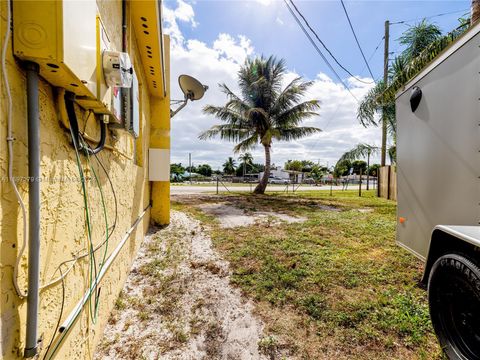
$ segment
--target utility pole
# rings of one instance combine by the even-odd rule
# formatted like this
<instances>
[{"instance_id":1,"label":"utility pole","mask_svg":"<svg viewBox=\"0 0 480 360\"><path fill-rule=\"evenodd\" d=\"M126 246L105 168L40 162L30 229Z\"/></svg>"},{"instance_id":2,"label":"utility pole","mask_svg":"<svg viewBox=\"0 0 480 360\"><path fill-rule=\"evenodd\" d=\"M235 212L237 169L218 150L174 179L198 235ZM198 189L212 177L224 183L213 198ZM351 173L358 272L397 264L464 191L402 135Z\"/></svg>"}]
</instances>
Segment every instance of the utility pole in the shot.
<instances>
[{"instance_id":1,"label":"utility pole","mask_svg":"<svg viewBox=\"0 0 480 360\"><path fill-rule=\"evenodd\" d=\"M386 88L388 84L388 68L389 46L389 24L390 26L388 19L385 22L385 34L384 38L385 42L384 49L384 79L383 77L385 88ZM381 166L385 166L386 158L386 151L387 129L387 119L385 107L383 107L382 116L382 137L381 160Z\"/></svg>"},{"instance_id":2,"label":"utility pole","mask_svg":"<svg viewBox=\"0 0 480 360\"><path fill-rule=\"evenodd\" d=\"M192 184L192 175L191 177L192 171L191 155L191 153L189 153L189 176L190 184Z\"/></svg>"}]
</instances>

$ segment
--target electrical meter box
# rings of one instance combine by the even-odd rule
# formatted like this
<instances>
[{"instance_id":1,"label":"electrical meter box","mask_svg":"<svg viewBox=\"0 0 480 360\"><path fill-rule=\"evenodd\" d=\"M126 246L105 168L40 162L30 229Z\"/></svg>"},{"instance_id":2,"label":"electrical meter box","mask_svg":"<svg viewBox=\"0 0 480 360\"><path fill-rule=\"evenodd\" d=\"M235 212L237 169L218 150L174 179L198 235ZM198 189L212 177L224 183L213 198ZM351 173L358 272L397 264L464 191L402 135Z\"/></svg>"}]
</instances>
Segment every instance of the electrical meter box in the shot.
<instances>
[{"instance_id":1,"label":"electrical meter box","mask_svg":"<svg viewBox=\"0 0 480 360\"><path fill-rule=\"evenodd\" d=\"M96 72L97 62L97 29L96 25L97 11L96 1L92 0L74 1L53 1L49 0L37 1L13 1L14 54L20 59L34 61L40 65L40 75L53 85L62 87L78 96L93 99L97 99L97 76Z\"/></svg>"}]
</instances>

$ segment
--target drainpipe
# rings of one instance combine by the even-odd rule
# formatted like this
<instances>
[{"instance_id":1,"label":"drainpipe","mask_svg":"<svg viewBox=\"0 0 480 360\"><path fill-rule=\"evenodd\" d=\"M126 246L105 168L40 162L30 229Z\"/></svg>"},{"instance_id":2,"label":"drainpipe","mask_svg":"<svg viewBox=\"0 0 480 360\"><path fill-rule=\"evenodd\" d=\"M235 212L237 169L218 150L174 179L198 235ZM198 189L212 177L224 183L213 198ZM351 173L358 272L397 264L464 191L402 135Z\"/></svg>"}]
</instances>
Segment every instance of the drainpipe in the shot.
<instances>
[{"instance_id":1,"label":"drainpipe","mask_svg":"<svg viewBox=\"0 0 480 360\"><path fill-rule=\"evenodd\" d=\"M39 293L39 271L40 249L40 130L38 92L39 65L32 62L26 62L25 65L27 80L27 104L28 126L28 165L29 187L29 243L28 266L28 284L27 307L26 341L24 355L27 359L37 354L37 341L38 337L37 332Z\"/></svg>"}]
</instances>

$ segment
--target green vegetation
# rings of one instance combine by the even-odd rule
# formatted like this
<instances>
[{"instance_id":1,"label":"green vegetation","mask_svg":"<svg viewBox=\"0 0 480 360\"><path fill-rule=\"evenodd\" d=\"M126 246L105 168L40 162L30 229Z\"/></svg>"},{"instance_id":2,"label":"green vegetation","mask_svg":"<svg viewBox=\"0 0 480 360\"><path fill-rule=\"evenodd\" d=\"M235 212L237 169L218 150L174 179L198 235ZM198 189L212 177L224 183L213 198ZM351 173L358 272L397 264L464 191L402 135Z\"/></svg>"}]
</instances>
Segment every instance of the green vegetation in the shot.
<instances>
[{"instance_id":1,"label":"green vegetation","mask_svg":"<svg viewBox=\"0 0 480 360\"><path fill-rule=\"evenodd\" d=\"M430 324L426 293L419 285L422 272L422 263L395 244L395 202L374 197L373 191L365 192L365 197L359 198L356 192L335 192L333 197L326 190L288 195L251 196L245 193L207 200L228 202L249 212L270 211L307 218L305 223L263 223L226 230L219 228L214 218L201 215L201 221L208 224L214 244L231 265L233 273L231 279L247 296L255 301L257 311L266 323L265 336L269 336L260 344L267 354L272 347L288 348L295 356L304 359L330 358L341 359L441 359L442 355ZM185 212L195 208L176 204ZM198 217L200 210L193 210L192 214Z\"/></svg>"}]
</instances>

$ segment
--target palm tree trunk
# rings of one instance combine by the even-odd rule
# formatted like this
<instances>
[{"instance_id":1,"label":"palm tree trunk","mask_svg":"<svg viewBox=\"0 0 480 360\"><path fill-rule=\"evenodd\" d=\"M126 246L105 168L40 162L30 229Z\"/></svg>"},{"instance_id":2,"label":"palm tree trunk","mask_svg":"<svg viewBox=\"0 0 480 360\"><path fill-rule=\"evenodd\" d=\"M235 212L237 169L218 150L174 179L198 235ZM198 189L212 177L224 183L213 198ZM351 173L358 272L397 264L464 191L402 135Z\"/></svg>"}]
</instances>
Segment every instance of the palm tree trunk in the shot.
<instances>
[{"instance_id":1,"label":"palm tree trunk","mask_svg":"<svg viewBox=\"0 0 480 360\"><path fill-rule=\"evenodd\" d=\"M271 162L270 151L270 145L264 145L265 153L265 167L263 176L259 183L256 187L254 191L255 194L264 194L265 191L268 183L268 181L270 174L270 166Z\"/></svg>"},{"instance_id":2,"label":"palm tree trunk","mask_svg":"<svg viewBox=\"0 0 480 360\"><path fill-rule=\"evenodd\" d=\"M471 5L471 25L472 25L477 22L480 18L480 0L472 0Z\"/></svg>"}]
</instances>

